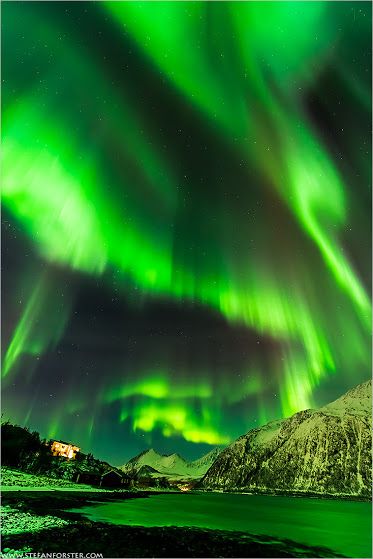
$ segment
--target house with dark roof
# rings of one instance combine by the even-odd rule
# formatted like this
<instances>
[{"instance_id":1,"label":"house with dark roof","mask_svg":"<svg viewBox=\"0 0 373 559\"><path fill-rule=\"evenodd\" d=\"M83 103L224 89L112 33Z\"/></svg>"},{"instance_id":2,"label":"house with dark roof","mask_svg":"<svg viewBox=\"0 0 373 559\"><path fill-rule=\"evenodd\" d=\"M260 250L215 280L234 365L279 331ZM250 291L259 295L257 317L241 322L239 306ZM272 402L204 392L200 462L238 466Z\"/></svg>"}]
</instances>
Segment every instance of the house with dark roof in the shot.
<instances>
[{"instance_id":1,"label":"house with dark roof","mask_svg":"<svg viewBox=\"0 0 373 559\"><path fill-rule=\"evenodd\" d=\"M124 474L121 473L117 470L112 469L107 471L101 475L100 484L101 487L128 487L130 483L130 478Z\"/></svg>"}]
</instances>

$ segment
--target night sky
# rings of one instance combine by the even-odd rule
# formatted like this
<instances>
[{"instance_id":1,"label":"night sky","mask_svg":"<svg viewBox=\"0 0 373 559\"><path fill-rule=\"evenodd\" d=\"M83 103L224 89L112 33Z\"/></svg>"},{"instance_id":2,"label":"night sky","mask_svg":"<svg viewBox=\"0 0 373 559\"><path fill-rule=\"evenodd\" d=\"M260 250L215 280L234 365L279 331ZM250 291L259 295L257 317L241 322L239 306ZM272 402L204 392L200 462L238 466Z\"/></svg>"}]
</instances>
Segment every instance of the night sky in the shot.
<instances>
[{"instance_id":1,"label":"night sky","mask_svg":"<svg viewBox=\"0 0 373 559\"><path fill-rule=\"evenodd\" d=\"M165 453L179 452L191 460L267 421L327 403L370 376L371 166L371 4L355 2L127 2L6 2L2 2L2 154L3 160L2 209L2 404L4 417L39 431L42 436L65 439L117 465L150 446Z\"/></svg>"}]
</instances>

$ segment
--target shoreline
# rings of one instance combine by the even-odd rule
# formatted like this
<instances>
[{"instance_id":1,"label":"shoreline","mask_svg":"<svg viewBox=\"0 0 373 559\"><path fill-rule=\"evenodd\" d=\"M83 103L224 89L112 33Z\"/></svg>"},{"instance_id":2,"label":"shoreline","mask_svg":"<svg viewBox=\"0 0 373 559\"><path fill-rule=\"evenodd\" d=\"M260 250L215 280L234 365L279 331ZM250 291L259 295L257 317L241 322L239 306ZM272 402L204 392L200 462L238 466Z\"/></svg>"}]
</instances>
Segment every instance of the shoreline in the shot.
<instances>
[{"instance_id":1,"label":"shoreline","mask_svg":"<svg viewBox=\"0 0 373 559\"><path fill-rule=\"evenodd\" d=\"M209 489L199 490L197 489L189 492L196 494L199 493L203 494L208 493L217 493L237 495L241 494L244 495L260 496L279 497L306 498L315 499L336 500L351 501L372 502L372 496L359 495L339 494L320 493L310 492L305 492L297 491L299 492L285 491L274 491L265 490L261 491L257 490L232 490L228 491L215 489Z\"/></svg>"},{"instance_id":2,"label":"shoreline","mask_svg":"<svg viewBox=\"0 0 373 559\"><path fill-rule=\"evenodd\" d=\"M340 494L339 495L307 492L263 491L246 491L202 490L192 490L183 492L178 490L167 490L163 489L159 490L121 490L123 491L99 489L94 487L90 488L70 487L72 488L44 487L30 487L8 486L0 487L0 494L5 496L13 494L32 493L37 493L41 494L50 493L67 493L83 495L94 495L97 497L102 496L105 500L105 496L116 496L116 498L123 497L123 499L139 497L143 498L148 496L164 494L192 494L196 495L201 494L222 494L239 495L271 497L280 497L303 498L329 500L336 500L362 502L372 502L372 496Z\"/></svg>"}]
</instances>

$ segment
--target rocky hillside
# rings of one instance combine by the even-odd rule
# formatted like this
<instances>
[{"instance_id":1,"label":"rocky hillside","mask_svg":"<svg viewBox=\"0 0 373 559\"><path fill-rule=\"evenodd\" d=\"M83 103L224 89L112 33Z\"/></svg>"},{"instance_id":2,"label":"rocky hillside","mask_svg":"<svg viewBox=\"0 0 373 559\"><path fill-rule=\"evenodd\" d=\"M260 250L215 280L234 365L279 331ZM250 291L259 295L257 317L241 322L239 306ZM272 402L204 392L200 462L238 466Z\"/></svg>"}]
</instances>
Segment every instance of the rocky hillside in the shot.
<instances>
[{"instance_id":1,"label":"rocky hillside","mask_svg":"<svg viewBox=\"0 0 373 559\"><path fill-rule=\"evenodd\" d=\"M122 471L129 473L142 473L146 471L153 477L159 474L166 476L189 479L197 479L202 477L213 463L221 450L215 449L195 461L189 462L178 454L163 455L158 453L153 448L145 451L133 458L121 467Z\"/></svg>"},{"instance_id":2,"label":"rocky hillside","mask_svg":"<svg viewBox=\"0 0 373 559\"><path fill-rule=\"evenodd\" d=\"M369 381L351 390L334 402L318 410L307 410L299 412L287 419L272 422L261 428L251 430L222 451L200 482L200 487L205 489L308 492L325 494L364 495L371 495L372 479L372 385Z\"/></svg>"}]
</instances>

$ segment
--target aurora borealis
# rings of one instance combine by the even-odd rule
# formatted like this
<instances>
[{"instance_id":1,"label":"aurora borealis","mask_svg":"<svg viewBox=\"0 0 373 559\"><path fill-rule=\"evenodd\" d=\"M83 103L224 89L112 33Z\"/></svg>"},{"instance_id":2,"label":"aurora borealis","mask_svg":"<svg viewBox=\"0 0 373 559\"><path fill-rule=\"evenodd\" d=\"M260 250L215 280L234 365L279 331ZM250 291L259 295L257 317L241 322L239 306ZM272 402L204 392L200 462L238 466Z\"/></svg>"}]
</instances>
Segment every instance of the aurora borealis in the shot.
<instances>
[{"instance_id":1,"label":"aurora borealis","mask_svg":"<svg viewBox=\"0 0 373 559\"><path fill-rule=\"evenodd\" d=\"M322 405L370 376L371 142L371 4L365 2L11 2L2 2L2 114L3 358L2 377L3 413L10 419L39 430L43 436L67 439L103 458L120 464L149 445L163 452L179 451L194 459L214 445L225 444L254 426L308 407Z\"/></svg>"}]
</instances>

